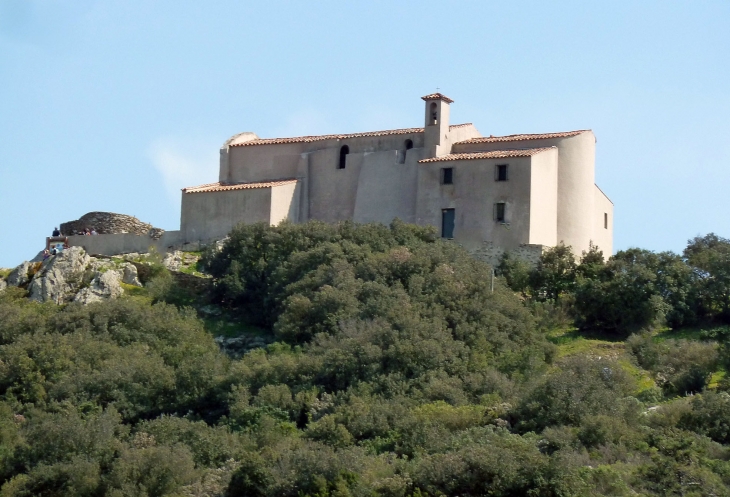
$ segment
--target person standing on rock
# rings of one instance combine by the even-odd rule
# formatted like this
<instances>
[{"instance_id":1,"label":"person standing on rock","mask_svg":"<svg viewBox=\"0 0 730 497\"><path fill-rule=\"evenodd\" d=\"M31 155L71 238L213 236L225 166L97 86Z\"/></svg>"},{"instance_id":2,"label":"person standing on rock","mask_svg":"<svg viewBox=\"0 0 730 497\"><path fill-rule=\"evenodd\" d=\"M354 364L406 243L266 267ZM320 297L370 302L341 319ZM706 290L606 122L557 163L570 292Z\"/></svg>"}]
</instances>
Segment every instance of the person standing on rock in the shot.
<instances>
[{"instance_id":1,"label":"person standing on rock","mask_svg":"<svg viewBox=\"0 0 730 497\"><path fill-rule=\"evenodd\" d=\"M52 233L52 236L55 237L60 236L61 233L60 232L58 228L59 227L54 227L54 229Z\"/></svg>"}]
</instances>

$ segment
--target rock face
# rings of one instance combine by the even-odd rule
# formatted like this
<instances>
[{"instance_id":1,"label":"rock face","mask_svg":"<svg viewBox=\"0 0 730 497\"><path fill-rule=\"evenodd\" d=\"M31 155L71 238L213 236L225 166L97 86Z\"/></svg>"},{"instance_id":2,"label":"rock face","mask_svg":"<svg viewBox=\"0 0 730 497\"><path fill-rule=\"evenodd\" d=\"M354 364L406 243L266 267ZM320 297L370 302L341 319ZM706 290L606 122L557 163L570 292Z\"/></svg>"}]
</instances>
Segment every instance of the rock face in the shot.
<instances>
[{"instance_id":1,"label":"rock face","mask_svg":"<svg viewBox=\"0 0 730 497\"><path fill-rule=\"evenodd\" d=\"M81 285L84 271L90 262L90 258L81 247L72 247L57 255L49 258L42 263L41 267L32 279L28 288L30 293L29 298L36 301L45 302L49 301L61 303L69 299Z\"/></svg>"},{"instance_id":2,"label":"rock face","mask_svg":"<svg viewBox=\"0 0 730 497\"><path fill-rule=\"evenodd\" d=\"M179 271L183 264L182 252L178 251L174 251L167 254L164 259L162 263L167 269L174 271Z\"/></svg>"},{"instance_id":3,"label":"rock face","mask_svg":"<svg viewBox=\"0 0 730 497\"><path fill-rule=\"evenodd\" d=\"M6 279L7 285L12 286L22 286L28 283L30 279L28 275L31 263L24 261L11 272Z\"/></svg>"},{"instance_id":4,"label":"rock face","mask_svg":"<svg viewBox=\"0 0 730 497\"><path fill-rule=\"evenodd\" d=\"M83 304L87 304L111 298L116 298L122 295L123 290L120 284L121 280L121 275L119 271L113 270L109 270L102 273L96 273L89 286L80 290L76 295L73 300Z\"/></svg>"},{"instance_id":5,"label":"rock face","mask_svg":"<svg viewBox=\"0 0 730 497\"><path fill-rule=\"evenodd\" d=\"M124 293L121 283L142 287L135 265L129 262L120 262L109 259L95 258L88 256L82 247L71 247L57 255L50 257L44 261L35 263L24 262L14 269L6 280L0 280L3 286L27 286L30 299L41 302L54 302L58 304L74 301L86 304L106 299L119 297Z\"/></svg>"},{"instance_id":6,"label":"rock face","mask_svg":"<svg viewBox=\"0 0 730 497\"><path fill-rule=\"evenodd\" d=\"M113 234L126 233L149 236L154 239L159 239L165 231L161 229L153 227L152 225L139 221L136 217L120 214L105 212L91 212L86 214L77 220L60 224L60 231L65 235L72 235L76 233L82 233L87 228L96 230L100 234Z\"/></svg>"},{"instance_id":7,"label":"rock face","mask_svg":"<svg viewBox=\"0 0 730 497\"><path fill-rule=\"evenodd\" d=\"M185 267L188 267L194 264L199 260L199 256L190 254L178 250L168 253L167 253L162 263L166 268L172 271L179 271Z\"/></svg>"},{"instance_id":8,"label":"rock face","mask_svg":"<svg viewBox=\"0 0 730 497\"><path fill-rule=\"evenodd\" d=\"M143 262L135 261L131 254L127 254L127 260L102 256L89 256L82 247L75 246L64 250L58 254L38 262L24 262L15 268L4 280L0 277L0 292L10 285L27 288L31 300L42 302L53 302L57 304L76 302L87 304L121 296L124 292L123 284L142 287L140 280L150 276L153 266L149 261ZM180 288L204 294L210 290L211 279L173 270L172 274ZM174 269L185 269L198 262L199 255L180 252L175 252L165 259L165 266ZM145 258L136 253L136 257Z\"/></svg>"}]
</instances>

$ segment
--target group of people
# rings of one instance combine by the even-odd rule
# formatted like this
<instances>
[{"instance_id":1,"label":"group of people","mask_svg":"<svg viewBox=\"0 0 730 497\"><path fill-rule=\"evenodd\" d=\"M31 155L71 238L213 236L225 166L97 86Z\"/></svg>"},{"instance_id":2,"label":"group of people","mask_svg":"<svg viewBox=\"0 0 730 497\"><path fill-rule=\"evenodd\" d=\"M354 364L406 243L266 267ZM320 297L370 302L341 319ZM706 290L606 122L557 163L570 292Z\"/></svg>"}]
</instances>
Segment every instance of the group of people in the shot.
<instances>
[{"instance_id":1,"label":"group of people","mask_svg":"<svg viewBox=\"0 0 730 497\"><path fill-rule=\"evenodd\" d=\"M52 245L50 249L45 249L43 253L43 257L44 261L53 255L54 256L62 253L64 249L69 249L68 243L57 243Z\"/></svg>"},{"instance_id":2,"label":"group of people","mask_svg":"<svg viewBox=\"0 0 730 497\"><path fill-rule=\"evenodd\" d=\"M98 232L93 228L86 228L82 231L78 231L74 230L72 234L73 235L98 235ZM63 236L58 228L59 227L54 227L54 229L51 236L56 237Z\"/></svg>"},{"instance_id":3,"label":"group of people","mask_svg":"<svg viewBox=\"0 0 730 497\"><path fill-rule=\"evenodd\" d=\"M58 255L65 249L69 249L68 238L63 234L62 234L58 227L54 227L51 237L47 241L46 248L43 253L43 259L45 260L52 256ZM98 232L93 228L87 228L80 232L74 231L72 235L98 235Z\"/></svg>"}]
</instances>

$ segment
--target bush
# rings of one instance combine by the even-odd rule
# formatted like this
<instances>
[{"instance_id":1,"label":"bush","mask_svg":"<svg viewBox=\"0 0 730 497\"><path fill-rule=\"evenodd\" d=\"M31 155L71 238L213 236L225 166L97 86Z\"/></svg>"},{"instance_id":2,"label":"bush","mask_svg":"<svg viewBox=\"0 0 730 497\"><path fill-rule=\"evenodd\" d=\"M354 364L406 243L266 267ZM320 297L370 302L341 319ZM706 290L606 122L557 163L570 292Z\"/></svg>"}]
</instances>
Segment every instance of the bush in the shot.
<instances>
[{"instance_id":1,"label":"bush","mask_svg":"<svg viewBox=\"0 0 730 497\"><path fill-rule=\"evenodd\" d=\"M570 357L562 364L560 369L536 384L530 392L521 400L514 413L517 423L517 429L521 432L541 430L549 426L566 425L579 426L587 416L608 415L616 417L630 417L634 415L632 404L621 401L634 390L633 381L616 362L604 359L593 359L585 357Z\"/></svg>"},{"instance_id":2,"label":"bush","mask_svg":"<svg viewBox=\"0 0 730 497\"><path fill-rule=\"evenodd\" d=\"M707 436L720 443L726 444L730 443L730 394L723 392L719 393L708 391L700 395L695 396L690 403L691 411L687 412L679 419L678 426Z\"/></svg>"},{"instance_id":3,"label":"bush","mask_svg":"<svg viewBox=\"0 0 730 497\"><path fill-rule=\"evenodd\" d=\"M700 392L705 388L718 364L718 348L716 343L669 339L656 342L648 332L640 335L632 335L627 341L627 346L642 367L654 373L655 382L663 389L666 395L683 395Z\"/></svg>"},{"instance_id":4,"label":"bush","mask_svg":"<svg viewBox=\"0 0 730 497\"><path fill-rule=\"evenodd\" d=\"M576 275L576 262L570 246L561 244L548 249L542 254L535 270L530 273L530 285L534 296L541 300L559 301L562 295L573 292Z\"/></svg>"},{"instance_id":5,"label":"bush","mask_svg":"<svg viewBox=\"0 0 730 497\"><path fill-rule=\"evenodd\" d=\"M614 334L626 335L644 328L650 328L662 323L669 307L658 293L655 286L656 274L644 266L631 264L619 259L612 259L605 266L597 279L579 278L575 294L575 305L578 326L583 329L595 329Z\"/></svg>"}]
</instances>

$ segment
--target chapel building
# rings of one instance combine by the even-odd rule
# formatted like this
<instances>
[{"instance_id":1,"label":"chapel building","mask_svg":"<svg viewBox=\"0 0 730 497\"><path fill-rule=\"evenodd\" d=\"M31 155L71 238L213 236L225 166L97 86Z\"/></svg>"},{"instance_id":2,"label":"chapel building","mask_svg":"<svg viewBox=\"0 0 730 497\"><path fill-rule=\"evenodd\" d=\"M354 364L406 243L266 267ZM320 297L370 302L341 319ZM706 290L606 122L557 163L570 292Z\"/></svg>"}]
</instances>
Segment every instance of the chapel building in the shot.
<instances>
[{"instance_id":1,"label":"chapel building","mask_svg":"<svg viewBox=\"0 0 730 497\"><path fill-rule=\"evenodd\" d=\"M395 217L410 223L435 226L441 236L455 241L474 254L494 264L505 249L534 262L544 248L563 243L571 246L577 255L594 244L608 257L612 252L613 226L613 204L595 184L595 137L591 130L483 137L473 124L449 124L449 111L452 100L439 92L424 96L424 127L346 134L265 139L250 132L234 135L221 147L219 179L214 183L182 189L181 237L186 243L211 241L225 237L236 224L262 222L275 225L285 220L298 223L313 219L329 222L344 221L390 223Z\"/></svg>"}]
</instances>

